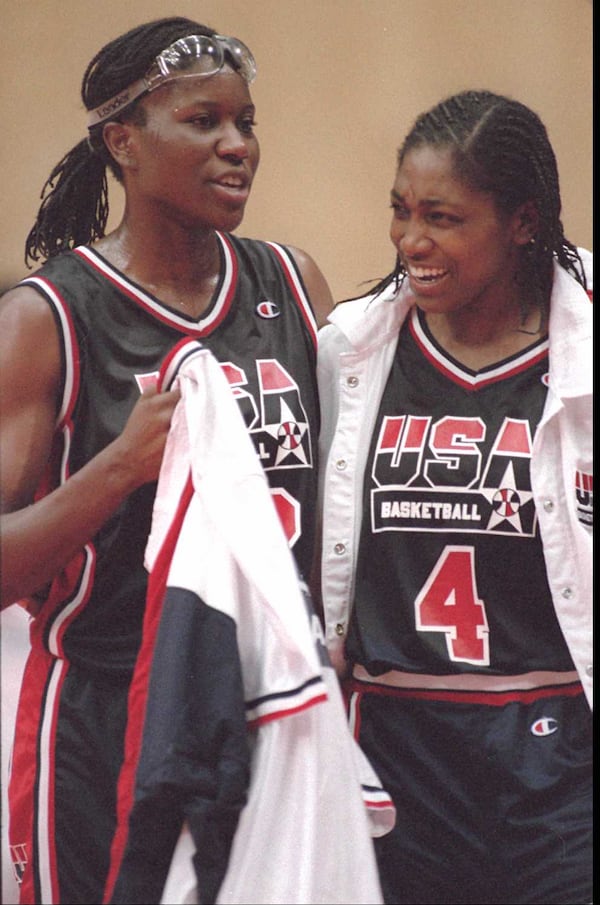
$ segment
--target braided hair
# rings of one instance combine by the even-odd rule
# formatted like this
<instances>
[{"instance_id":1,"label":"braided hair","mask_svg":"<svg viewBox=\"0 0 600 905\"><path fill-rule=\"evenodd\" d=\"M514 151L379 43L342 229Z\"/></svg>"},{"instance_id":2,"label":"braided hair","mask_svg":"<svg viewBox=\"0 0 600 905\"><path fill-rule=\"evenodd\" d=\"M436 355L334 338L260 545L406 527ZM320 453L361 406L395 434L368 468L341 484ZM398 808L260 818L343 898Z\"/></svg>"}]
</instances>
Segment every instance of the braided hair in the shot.
<instances>
[{"instance_id":1,"label":"braided hair","mask_svg":"<svg viewBox=\"0 0 600 905\"><path fill-rule=\"evenodd\" d=\"M537 234L522 250L516 278L521 290L523 320L529 311L537 306L547 320L553 277L554 259L586 289L584 268L577 247L565 238L561 218L561 202L556 159L545 128L538 115L522 103L488 91L469 90L449 97L418 117L398 152L398 167L402 164L407 154L418 147L429 146L451 150L455 174L465 184L474 190L491 193L499 210L510 215L522 204L531 201L538 212ZM406 278L406 270L398 257L393 273L381 281L375 291L380 291L394 281L398 288Z\"/></svg>"},{"instance_id":2,"label":"braided hair","mask_svg":"<svg viewBox=\"0 0 600 905\"><path fill-rule=\"evenodd\" d=\"M48 259L81 244L88 244L104 236L109 210L106 168L110 168L117 181L122 182L122 171L107 149L102 136L104 121L92 127L88 136L71 149L52 170L41 191L42 202L25 244L25 264L29 266L41 259ZM215 35L216 30L183 17L170 17L152 21L134 28L105 45L88 64L82 80L81 97L86 110L94 109L137 80L143 77L158 54L175 41L191 34ZM127 108L114 117L144 125L144 112L135 99Z\"/></svg>"}]
</instances>

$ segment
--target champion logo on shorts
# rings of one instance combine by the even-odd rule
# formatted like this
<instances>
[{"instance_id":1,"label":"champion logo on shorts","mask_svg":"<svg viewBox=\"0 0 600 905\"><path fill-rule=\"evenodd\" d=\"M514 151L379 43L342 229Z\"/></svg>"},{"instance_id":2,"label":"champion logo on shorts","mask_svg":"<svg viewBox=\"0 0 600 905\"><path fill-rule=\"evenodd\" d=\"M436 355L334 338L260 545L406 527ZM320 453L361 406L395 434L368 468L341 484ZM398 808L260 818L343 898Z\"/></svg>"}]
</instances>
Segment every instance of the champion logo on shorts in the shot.
<instances>
[{"instance_id":1,"label":"champion logo on shorts","mask_svg":"<svg viewBox=\"0 0 600 905\"><path fill-rule=\"evenodd\" d=\"M277 304L267 299L264 299L258 303L255 310L259 316L265 319L270 319L278 317L281 312Z\"/></svg>"},{"instance_id":2,"label":"champion logo on shorts","mask_svg":"<svg viewBox=\"0 0 600 905\"><path fill-rule=\"evenodd\" d=\"M586 528L593 528L593 475L587 472L576 470L575 476L576 511L578 519Z\"/></svg>"},{"instance_id":3,"label":"champion logo on shorts","mask_svg":"<svg viewBox=\"0 0 600 905\"><path fill-rule=\"evenodd\" d=\"M542 737L551 735L558 730L558 723L553 717L541 717L532 724L530 728L531 733L535 736Z\"/></svg>"}]
</instances>

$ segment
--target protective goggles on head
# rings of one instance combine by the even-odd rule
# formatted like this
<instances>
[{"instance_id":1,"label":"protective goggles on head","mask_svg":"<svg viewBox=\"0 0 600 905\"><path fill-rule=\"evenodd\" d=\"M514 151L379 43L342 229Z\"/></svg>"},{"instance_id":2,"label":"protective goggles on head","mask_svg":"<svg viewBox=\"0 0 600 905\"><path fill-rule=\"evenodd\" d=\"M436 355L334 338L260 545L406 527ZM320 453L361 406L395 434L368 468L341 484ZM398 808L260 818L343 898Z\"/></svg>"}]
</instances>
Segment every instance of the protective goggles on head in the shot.
<instances>
[{"instance_id":1,"label":"protective goggles on head","mask_svg":"<svg viewBox=\"0 0 600 905\"><path fill-rule=\"evenodd\" d=\"M158 55L144 77L140 79L89 113L88 129L113 117L140 96L150 92L168 82L187 77L208 77L214 75L226 64L230 64L248 84L256 77L256 63L250 50L239 39L218 35L211 36L191 35L176 41Z\"/></svg>"}]
</instances>

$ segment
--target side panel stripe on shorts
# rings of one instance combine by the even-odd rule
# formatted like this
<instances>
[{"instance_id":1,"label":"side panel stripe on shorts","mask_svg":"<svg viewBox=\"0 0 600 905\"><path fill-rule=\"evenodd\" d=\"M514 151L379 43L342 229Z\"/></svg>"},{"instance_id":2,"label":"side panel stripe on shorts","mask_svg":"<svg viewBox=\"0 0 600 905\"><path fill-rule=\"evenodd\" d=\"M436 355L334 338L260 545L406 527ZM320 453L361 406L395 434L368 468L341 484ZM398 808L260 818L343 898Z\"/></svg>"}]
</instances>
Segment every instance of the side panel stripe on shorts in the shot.
<instances>
[{"instance_id":1,"label":"side panel stripe on shorts","mask_svg":"<svg viewBox=\"0 0 600 905\"><path fill-rule=\"evenodd\" d=\"M36 839L38 874L37 881L40 891L40 902L44 905L60 902L55 843L55 763L56 728L61 689L69 666L65 661L56 659L51 670L43 711L38 754L39 770L36 809Z\"/></svg>"},{"instance_id":2,"label":"side panel stripe on shorts","mask_svg":"<svg viewBox=\"0 0 600 905\"><path fill-rule=\"evenodd\" d=\"M10 808L9 843L20 894L21 905L36 903L51 905L60 902L55 851L54 800L55 790L54 785L56 726L62 685L68 670L68 664L52 656L37 643L30 652L25 668L18 707L8 789Z\"/></svg>"}]
</instances>

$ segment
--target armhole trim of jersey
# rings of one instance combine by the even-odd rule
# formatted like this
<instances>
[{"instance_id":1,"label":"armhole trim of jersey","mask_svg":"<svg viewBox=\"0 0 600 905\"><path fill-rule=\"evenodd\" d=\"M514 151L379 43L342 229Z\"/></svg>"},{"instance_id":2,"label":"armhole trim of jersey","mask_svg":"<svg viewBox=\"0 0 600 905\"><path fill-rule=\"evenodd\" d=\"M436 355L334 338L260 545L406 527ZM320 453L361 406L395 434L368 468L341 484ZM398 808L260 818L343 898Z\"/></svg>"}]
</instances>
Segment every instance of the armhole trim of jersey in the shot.
<instances>
[{"instance_id":1,"label":"armhole trim of jersey","mask_svg":"<svg viewBox=\"0 0 600 905\"><path fill-rule=\"evenodd\" d=\"M53 284L47 278L31 276L22 281L19 285L30 285L38 290L49 303L54 313L57 324L63 357L63 366L64 370L62 396L57 417L56 428L61 429L70 421L75 405L79 391L80 383L80 356L73 319L67 303Z\"/></svg>"},{"instance_id":2,"label":"armhole trim of jersey","mask_svg":"<svg viewBox=\"0 0 600 905\"><path fill-rule=\"evenodd\" d=\"M313 310L303 283L298 266L287 248L275 242L269 241L265 242L275 253L281 265L294 297L307 326L315 349L317 345L317 325Z\"/></svg>"}]
</instances>

